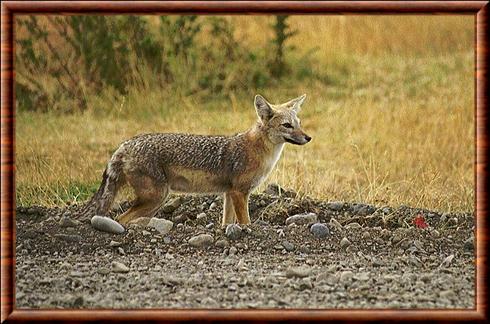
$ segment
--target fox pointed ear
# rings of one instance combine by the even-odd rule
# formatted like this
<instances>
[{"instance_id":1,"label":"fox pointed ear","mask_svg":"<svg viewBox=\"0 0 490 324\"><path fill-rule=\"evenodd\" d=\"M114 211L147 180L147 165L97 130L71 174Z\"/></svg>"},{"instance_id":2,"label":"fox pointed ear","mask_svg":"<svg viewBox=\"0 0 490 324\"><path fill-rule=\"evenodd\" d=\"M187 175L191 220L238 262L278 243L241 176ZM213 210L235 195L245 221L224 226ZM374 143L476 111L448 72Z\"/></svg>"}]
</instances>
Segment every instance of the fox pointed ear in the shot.
<instances>
[{"instance_id":1,"label":"fox pointed ear","mask_svg":"<svg viewBox=\"0 0 490 324\"><path fill-rule=\"evenodd\" d=\"M292 100L291 102L293 103L291 109L295 111L298 114L301 109L301 107L304 102L306 98L306 94L303 94L303 95L297 98Z\"/></svg>"},{"instance_id":2,"label":"fox pointed ear","mask_svg":"<svg viewBox=\"0 0 490 324\"><path fill-rule=\"evenodd\" d=\"M265 99L265 98L260 95L256 95L254 100L254 104L257 114L261 121L266 122L270 120L273 116L274 112L271 106Z\"/></svg>"}]
</instances>

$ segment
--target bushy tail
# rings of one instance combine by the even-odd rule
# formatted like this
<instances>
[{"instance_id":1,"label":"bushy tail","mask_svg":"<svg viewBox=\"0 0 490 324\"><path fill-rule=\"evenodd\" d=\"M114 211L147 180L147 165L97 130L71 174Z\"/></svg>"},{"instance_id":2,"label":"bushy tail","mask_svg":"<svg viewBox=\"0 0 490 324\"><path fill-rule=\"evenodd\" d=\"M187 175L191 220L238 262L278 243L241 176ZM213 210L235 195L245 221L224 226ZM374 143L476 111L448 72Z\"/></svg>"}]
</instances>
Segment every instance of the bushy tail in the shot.
<instances>
[{"instance_id":1,"label":"bushy tail","mask_svg":"<svg viewBox=\"0 0 490 324\"><path fill-rule=\"evenodd\" d=\"M79 215L82 218L89 218L91 214L102 215L106 215L113 203L119 189L123 181L122 164L119 162L113 162L111 161L104 171L102 178L102 181L97 191L89 201L85 205Z\"/></svg>"}]
</instances>

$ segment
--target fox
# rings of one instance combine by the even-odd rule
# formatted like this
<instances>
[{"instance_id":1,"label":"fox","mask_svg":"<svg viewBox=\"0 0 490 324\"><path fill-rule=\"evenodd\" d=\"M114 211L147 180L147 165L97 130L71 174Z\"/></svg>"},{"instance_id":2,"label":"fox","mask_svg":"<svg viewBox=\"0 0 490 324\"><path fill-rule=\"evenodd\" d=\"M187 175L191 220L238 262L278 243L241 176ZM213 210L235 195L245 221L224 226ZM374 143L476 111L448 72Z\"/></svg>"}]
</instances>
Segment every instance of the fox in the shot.
<instances>
[{"instance_id":1,"label":"fox","mask_svg":"<svg viewBox=\"0 0 490 324\"><path fill-rule=\"evenodd\" d=\"M269 175L280 158L285 143L304 145L312 140L302 129L298 115L307 95L300 96L285 103L275 105L270 103L262 96L257 94L254 99L254 106L258 118L255 124L248 130L232 136L199 135L180 133L151 133L137 135L123 142L112 155L103 173L101 184L91 201L95 203L96 215L106 215L112 206L118 192L122 186L129 185L133 190L136 197L128 210L115 218L123 226L140 217L153 217L163 205L170 192L205 194L224 194L224 200L221 226L232 224L247 225L251 223L248 206L249 196Z\"/></svg>"}]
</instances>

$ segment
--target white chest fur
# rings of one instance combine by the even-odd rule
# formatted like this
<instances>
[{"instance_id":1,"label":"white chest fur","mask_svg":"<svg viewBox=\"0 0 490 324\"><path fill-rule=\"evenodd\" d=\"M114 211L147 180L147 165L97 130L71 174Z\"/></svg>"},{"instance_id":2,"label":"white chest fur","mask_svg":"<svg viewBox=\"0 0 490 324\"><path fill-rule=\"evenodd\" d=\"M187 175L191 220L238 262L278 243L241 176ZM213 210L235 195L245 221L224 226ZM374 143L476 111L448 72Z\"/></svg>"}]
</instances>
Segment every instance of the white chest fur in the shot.
<instances>
[{"instance_id":1,"label":"white chest fur","mask_svg":"<svg viewBox=\"0 0 490 324\"><path fill-rule=\"evenodd\" d=\"M273 169L274 167L277 163L281 155L284 145L285 144L279 144L274 147L272 152L271 153L266 159L262 170L264 171L260 174L258 176L254 182L254 187L256 187L266 179Z\"/></svg>"}]
</instances>

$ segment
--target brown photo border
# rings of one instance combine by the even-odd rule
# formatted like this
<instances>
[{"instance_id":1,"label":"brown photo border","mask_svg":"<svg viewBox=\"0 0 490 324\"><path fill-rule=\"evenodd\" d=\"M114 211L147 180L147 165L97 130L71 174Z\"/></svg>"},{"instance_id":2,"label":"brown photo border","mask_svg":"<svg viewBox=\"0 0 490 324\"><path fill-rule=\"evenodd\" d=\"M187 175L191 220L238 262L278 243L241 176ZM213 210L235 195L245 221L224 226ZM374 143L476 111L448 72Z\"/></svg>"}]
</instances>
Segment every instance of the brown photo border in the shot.
<instances>
[{"instance_id":1,"label":"brown photo border","mask_svg":"<svg viewBox=\"0 0 490 324\"><path fill-rule=\"evenodd\" d=\"M488 90L488 1L167 1L163 2L99 1L48 2L38 1L6 1L1 3L1 322L62 321L130 321L239 320L270 321L287 320L344 320L358 321L391 320L488 321L487 294L484 282L487 275L487 220L488 202L487 176L488 130L487 96ZM182 309L84 310L27 310L14 308L15 272L15 118L13 83L14 74L13 67L13 28L14 14L126 14L325 14L466 14L475 16L475 100L476 104L475 119L476 156L475 160L477 265L476 309L468 310L388 310L279 309L230 309Z\"/></svg>"}]
</instances>

